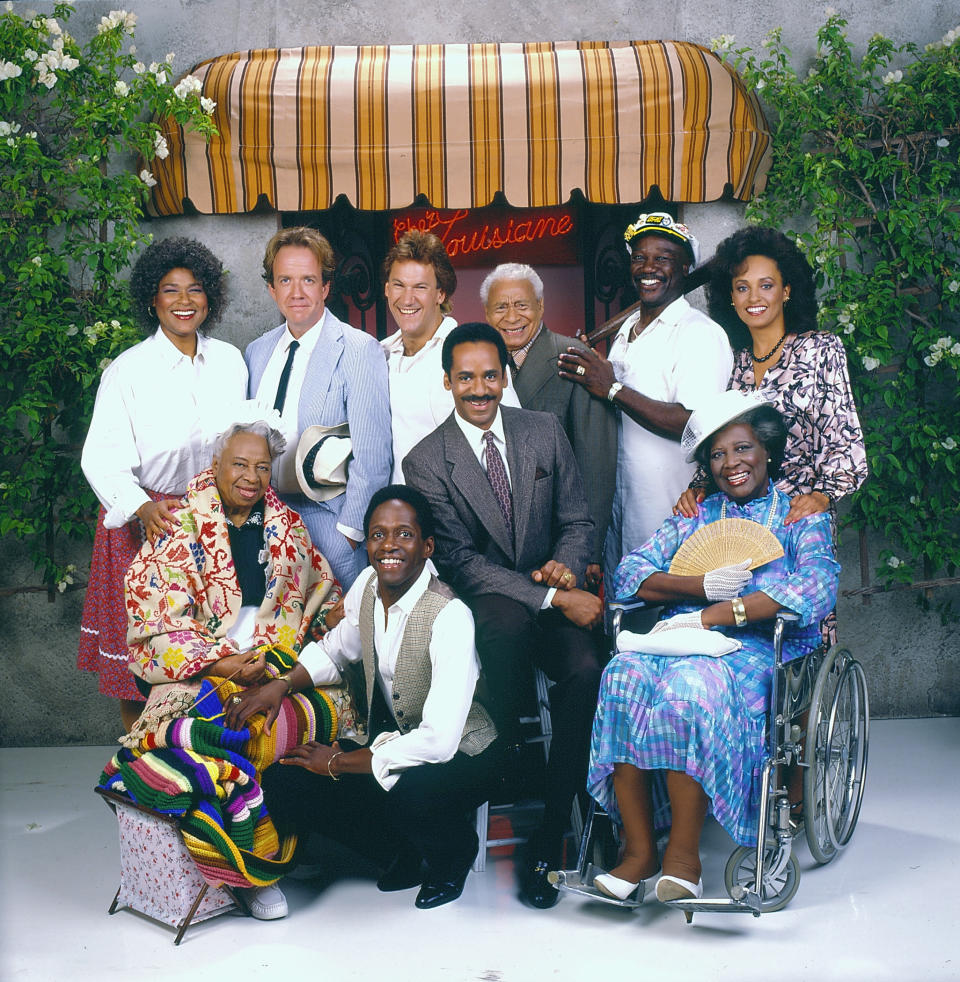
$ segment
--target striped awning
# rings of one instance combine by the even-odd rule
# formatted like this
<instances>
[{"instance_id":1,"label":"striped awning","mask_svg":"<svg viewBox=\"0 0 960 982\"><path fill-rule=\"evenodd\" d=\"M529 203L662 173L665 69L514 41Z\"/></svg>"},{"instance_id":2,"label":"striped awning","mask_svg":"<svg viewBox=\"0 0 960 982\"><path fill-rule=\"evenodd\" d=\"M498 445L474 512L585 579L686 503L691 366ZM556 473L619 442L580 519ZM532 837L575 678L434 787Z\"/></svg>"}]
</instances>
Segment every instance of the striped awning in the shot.
<instances>
[{"instance_id":1,"label":"striped awning","mask_svg":"<svg viewBox=\"0 0 960 982\"><path fill-rule=\"evenodd\" d=\"M729 186L735 199L746 200L763 187L769 163L770 134L757 99L733 70L702 46L679 42L560 42L554 43L334 46L252 50L213 58L194 68L205 96L217 102L214 120L220 135L208 143L168 119L162 124L171 150L168 158L152 162L156 179L151 212L162 215L183 213L186 202L203 214L252 211L262 199L279 211L325 210L342 194L359 209L384 210L407 207L421 194L436 208L488 206L499 191L516 207L561 205L578 188L591 203L640 202L656 187L667 201L695 202L719 199Z\"/></svg>"}]
</instances>

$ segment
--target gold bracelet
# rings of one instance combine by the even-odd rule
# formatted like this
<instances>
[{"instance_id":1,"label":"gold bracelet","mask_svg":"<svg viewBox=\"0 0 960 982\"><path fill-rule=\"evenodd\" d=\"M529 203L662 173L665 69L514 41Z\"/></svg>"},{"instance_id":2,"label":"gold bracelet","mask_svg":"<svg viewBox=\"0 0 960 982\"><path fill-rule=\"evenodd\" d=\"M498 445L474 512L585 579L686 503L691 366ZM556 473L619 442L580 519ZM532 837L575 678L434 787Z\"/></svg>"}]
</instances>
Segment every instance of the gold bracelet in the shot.
<instances>
[{"instance_id":1,"label":"gold bracelet","mask_svg":"<svg viewBox=\"0 0 960 982\"><path fill-rule=\"evenodd\" d=\"M337 751L336 753L332 754L328 761L327 767L329 776L335 781L340 781L340 775L335 775L332 771L332 763L335 758L343 754L345 751Z\"/></svg>"},{"instance_id":2,"label":"gold bracelet","mask_svg":"<svg viewBox=\"0 0 960 982\"><path fill-rule=\"evenodd\" d=\"M736 596L731 602L736 627L741 627L747 623L747 617L742 598Z\"/></svg>"}]
</instances>

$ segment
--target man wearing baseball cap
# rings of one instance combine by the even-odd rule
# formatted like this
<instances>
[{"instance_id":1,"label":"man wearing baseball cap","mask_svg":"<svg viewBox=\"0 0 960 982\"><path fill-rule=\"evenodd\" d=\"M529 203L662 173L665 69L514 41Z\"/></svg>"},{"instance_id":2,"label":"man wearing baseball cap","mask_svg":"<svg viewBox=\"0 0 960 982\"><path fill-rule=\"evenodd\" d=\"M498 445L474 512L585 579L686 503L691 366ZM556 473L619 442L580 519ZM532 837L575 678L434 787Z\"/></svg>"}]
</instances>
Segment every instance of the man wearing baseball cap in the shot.
<instances>
[{"instance_id":1,"label":"man wearing baseball cap","mask_svg":"<svg viewBox=\"0 0 960 982\"><path fill-rule=\"evenodd\" d=\"M559 356L559 375L587 388L593 396L608 398L619 410L617 489L604 550L604 566L607 583L622 556L642 544L671 512L673 504L692 476L694 466L686 462L678 440L691 413L702 400L726 389L732 369L732 353L723 329L684 299L685 279L699 262L699 244L690 229L664 212L643 213L623 234L630 257L631 274L640 298L640 308L624 322L611 344L608 360L591 350L570 349Z\"/></svg>"}]
</instances>

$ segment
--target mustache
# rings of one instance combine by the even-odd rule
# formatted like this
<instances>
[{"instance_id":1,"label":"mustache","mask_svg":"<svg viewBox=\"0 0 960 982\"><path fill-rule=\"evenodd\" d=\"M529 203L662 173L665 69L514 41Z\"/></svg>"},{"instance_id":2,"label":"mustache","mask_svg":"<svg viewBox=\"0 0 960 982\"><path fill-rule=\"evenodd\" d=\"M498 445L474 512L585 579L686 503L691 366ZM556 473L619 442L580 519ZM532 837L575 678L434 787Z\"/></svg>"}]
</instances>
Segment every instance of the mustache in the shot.
<instances>
[{"instance_id":1,"label":"mustache","mask_svg":"<svg viewBox=\"0 0 960 982\"><path fill-rule=\"evenodd\" d=\"M495 397L491 396L463 396L463 401L474 403L491 401Z\"/></svg>"}]
</instances>

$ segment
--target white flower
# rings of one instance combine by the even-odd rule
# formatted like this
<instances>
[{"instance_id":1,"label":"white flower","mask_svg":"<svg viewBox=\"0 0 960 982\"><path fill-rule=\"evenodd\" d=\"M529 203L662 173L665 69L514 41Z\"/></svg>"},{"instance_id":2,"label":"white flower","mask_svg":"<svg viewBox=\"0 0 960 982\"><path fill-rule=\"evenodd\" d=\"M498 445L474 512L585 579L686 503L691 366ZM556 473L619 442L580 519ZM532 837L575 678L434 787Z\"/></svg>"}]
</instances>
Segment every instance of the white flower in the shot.
<instances>
[{"instance_id":1,"label":"white flower","mask_svg":"<svg viewBox=\"0 0 960 982\"><path fill-rule=\"evenodd\" d=\"M184 100L188 98L193 92L200 93L202 90L202 84L200 80L192 75L186 75L174 88L174 93L179 99Z\"/></svg>"},{"instance_id":2,"label":"white flower","mask_svg":"<svg viewBox=\"0 0 960 982\"><path fill-rule=\"evenodd\" d=\"M956 342L951 346L950 350L950 354L956 357L960 357L960 342Z\"/></svg>"},{"instance_id":3,"label":"white flower","mask_svg":"<svg viewBox=\"0 0 960 982\"><path fill-rule=\"evenodd\" d=\"M175 59L175 53L170 52L165 56L165 60L168 65L172 65L172 64Z\"/></svg>"},{"instance_id":4,"label":"white flower","mask_svg":"<svg viewBox=\"0 0 960 982\"><path fill-rule=\"evenodd\" d=\"M8 137L5 142L8 146L13 147L16 145L16 140L12 137Z\"/></svg>"},{"instance_id":5,"label":"white flower","mask_svg":"<svg viewBox=\"0 0 960 982\"><path fill-rule=\"evenodd\" d=\"M58 592L63 593L67 589L67 584L66 580L60 580L57 584L57 588Z\"/></svg>"},{"instance_id":6,"label":"white flower","mask_svg":"<svg viewBox=\"0 0 960 982\"><path fill-rule=\"evenodd\" d=\"M122 97L129 94L129 86L122 80L115 81L114 90L115 94Z\"/></svg>"},{"instance_id":7,"label":"white flower","mask_svg":"<svg viewBox=\"0 0 960 982\"><path fill-rule=\"evenodd\" d=\"M882 80L883 84L888 85L902 81L903 73L899 70L886 73Z\"/></svg>"},{"instance_id":8,"label":"white flower","mask_svg":"<svg viewBox=\"0 0 960 982\"><path fill-rule=\"evenodd\" d=\"M48 71L45 69L38 74L37 81L41 84L45 85L48 89L52 89L58 80L57 75L53 72Z\"/></svg>"},{"instance_id":9,"label":"white flower","mask_svg":"<svg viewBox=\"0 0 960 982\"><path fill-rule=\"evenodd\" d=\"M79 329L75 324L71 324L65 332L68 337L74 336L79 333Z\"/></svg>"},{"instance_id":10,"label":"white flower","mask_svg":"<svg viewBox=\"0 0 960 982\"><path fill-rule=\"evenodd\" d=\"M155 155L161 159L167 158L169 154L168 144L164 136L159 133L155 133L154 148Z\"/></svg>"},{"instance_id":11,"label":"white flower","mask_svg":"<svg viewBox=\"0 0 960 982\"><path fill-rule=\"evenodd\" d=\"M160 67L158 63L154 61L150 63L149 70L152 73L156 73Z\"/></svg>"},{"instance_id":12,"label":"white flower","mask_svg":"<svg viewBox=\"0 0 960 982\"><path fill-rule=\"evenodd\" d=\"M47 34L60 35L62 34L62 29L57 20L53 18L45 18L45 29Z\"/></svg>"},{"instance_id":13,"label":"white flower","mask_svg":"<svg viewBox=\"0 0 960 982\"><path fill-rule=\"evenodd\" d=\"M42 261L43 263L42 257L38 255L39 256L34 256L31 260L32 263L38 267L42 266Z\"/></svg>"},{"instance_id":14,"label":"white flower","mask_svg":"<svg viewBox=\"0 0 960 982\"><path fill-rule=\"evenodd\" d=\"M102 17L96 33L101 34L119 27L126 33L132 33L137 21L136 15L122 10L112 10L108 16Z\"/></svg>"},{"instance_id":15,"label":"white flower","mask_svg":"<svg viewBox=\"0 0 960 982\"><path fill-rule=\"evenodd\" d=\"M940 445L943 449L947 450L951 450L955 449L958 445L956 441L953 437L949 437L945 440L941 441Z\"/></svg>"},{"instance_id":16,"label":"white flower","mask_svg":"<svg viewBox=\"0 0 960 982\"><path fill-rule=\"evenodd\" d=\"M949 30L943 37L941 43L945 46L951 46L960 36L960 25L959 27Z\"/></svg>"},{"instance_id":17,"label":"white flower","mask_svg":"<svg viewBox=\"0 0 960 982\"><path fill-rule=\"evenodd\" d=\"M851 318L849 313L845 308L837 317L838 323L846 325L850 323Z\"/></svg>"},{"instance_id":18,"label":"white flower","mask_svg":"<svg viewBox=\"0 0 960 982\"><path fill-rule=\"evenodd\" d=\"M957 293L960 288L960 281L953 280L948 284L947 289L952 293Z\"/></svg>"},{"instance_id":19,"label":"white flower","mask_svg":"<svg viewBox=\"0 0 960 982\"><path fill-rule=\"evenodd\" d=\"M852 334L855 330L855 325L852 323L848 323L844 328L843 334L848 335Z\"/></svg>"},{"instance_id":20,"label":"white flower","mask_svg":"<svg viewBox=\"0 0 960 982\"><path fill-rule=\"evenodd\" d=\"M837 16L837 10L831 6L827 6L824 11L825 15L828 19Z\"/></svg>"},{"instance_id":21,"label":"white flower","mask_svg":"<svg viewBox=\"0 0 960 982\"><path fill-rule=\"evenodd\" d=\"M911 495L909 499L911 504L915 505L919 504L920 498L916 495Z\"/></svg>"},{"instance_id":22,"label":"white flower","mask_svg":"<svg viewBox=\"0 0 960 982\"><path fill-rule=\"evenodd\" d=\"M0 81L18 77L22 74L22 69L20 65L11 62L0 60Z\"/></svg>"},{"instance_id":23,"label":"white flower","mask_svg":"<svg viewBox=\"0 0 960 982\"><path fill-rule=\"evenodd\" d=\"M949 146L949 142L946 138L940 137L936 142L936 146L939 148L945 148Z\"/></svg>"},{"instance_id":24,"label":"white flower","mask_svg":"<svg viewBox=\"0 0 960 982\"><path fill-rule=\"evenodd\" d=\"M868 371L874 371L880 364L879 360L870 356L863 356L863 366Z\"/></svg>"},{"instance_id":25,"label":"white flower","mask_svg":"<svg viewBox=\"0 0 960 982\"><path fill-rule=\"evenodd\" d=\"M898 557L894 555L887 559L887 565L891 568L895 569L902 565L902 561Z\"/></svg>"},{"instance_id":26,"label":"white flower","mask_svg":"<svg viewBox=\"0 0 960 982\"><path fill-rule=\"evenodd\" d=\"M923 362L929 367L934 367L938 363L939 359L928 355L924 357Z\"/></svg>"},{"instance_id":27,"label":"white flower","mask_svg":"<svg viewBox=\"0 0 960 982\"><path fill-rule=\"evenodd\" d=\"M111 363L113 359L109 358L103 358L98 365L98 369L101 374Z\"/></svg>"},{"instance_id":28,"label":"white flower","mask_svg":"<svg viewBox=\"0 0 960 982\"><path fill-rule=\"evenodd\" d=\"M212 115L216 107L217 102L207 97L201 97L201 107L206 114Z\"/></svg>"},{"instance_id":29,"label":"white flower","mask_svg":"<svg viewBox=\"0 0 960 982\"><path fill-rule=\"evenodd\" d=\"M162 85L166 84L168 80L166 72L161 69L155 72L155 77L158 84Z\"/></svg>"},{"instance_id":30,"label":"white flower","mask_svg":"<svg viewBox=\"0 0 960 982\"><path fill-rule=\"evenodd\" d=\"M140 171L139 177L148 187L152 187L156 186L157 182L152 173L147 169L145 168Z\"/></svg>"},{"instance_id":31,"label":"white flower","mask_svg":"<svg viewBox=\"0 0 960 982\"><path fill-rule=\"evenodd\" d=\"M765 86L765 80L761 78L757 80L755 87L757 91L762 91Z\"/></svg>"},{"instance_id":32,"label":"white flower","mask_svg":"<svg viewBox=\"0 0 960 982\"><path fill-rule=\"evenodd\" d=\"M735 36L730 34L722 34L718 37L710 40L710 48L715 51L725 51L731 48L735 40Z\"/></svg>"},{"instance_id":33,"label":"white flower","mask_svg":"<svg viewBox=\"0 0 960 982\"><path fill-rule=\"evenodd\" d=\"M29 48L24 51L24 58L29 62L34 62L39 59L39 55L34 49Z\"/></svg>"},{"instance_id":34,"label":"white flower","mask_svg":"<svg viewBox=\"0 0 960 982\"><path fill-rule=\"evenodd\" d=\"M142 74L146 71L146 67L143 62L137 61L132 67L133 72L138 75Z\"/></svg>"},{"instance_id":35,"label":"white flower","mask_svg":"<svg viewBox=\"0 0 960 982\"><path fill-rule=\"evenodd\" d=\"M20 124L16 123L11 123L4 121L0 121L0 137L5 137L19 132L21 128Z\"/></svg>"},{"instance_id":36,"label":"white flower","mask_svg":"<svg viewBox=\"0 0 960 982\"><path fill-rule=\"evenodd\" d=\"M37 138L37 131L27 131L24 135L25 137L36 140Z\"/></svg>"},{"instance_id":37,"label":"white flower","mask_svg":"<svg viewBox=\"0 0 960 982\"><path fill-rule=\"evenodd\" d=\"M8 12L12 12L13 8L12 0L6 0L5 7L6 11Z\"/></svg>"},{"instance_id":38,"label":"white flower","mask_svg":"<svg viewBox=\"0 0 960 982\"><path fill-rule=\"evenodd\" d=\"M137 52L137 47L135 44L131 44L128 49L128 53L131 55L135 55Z\"/></svg>"}]
</instances>

